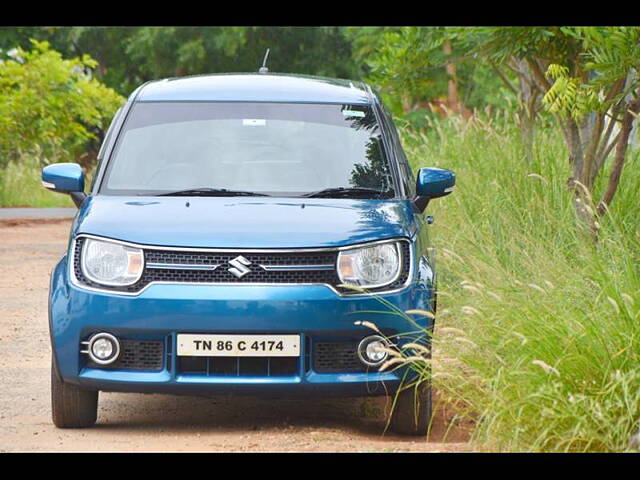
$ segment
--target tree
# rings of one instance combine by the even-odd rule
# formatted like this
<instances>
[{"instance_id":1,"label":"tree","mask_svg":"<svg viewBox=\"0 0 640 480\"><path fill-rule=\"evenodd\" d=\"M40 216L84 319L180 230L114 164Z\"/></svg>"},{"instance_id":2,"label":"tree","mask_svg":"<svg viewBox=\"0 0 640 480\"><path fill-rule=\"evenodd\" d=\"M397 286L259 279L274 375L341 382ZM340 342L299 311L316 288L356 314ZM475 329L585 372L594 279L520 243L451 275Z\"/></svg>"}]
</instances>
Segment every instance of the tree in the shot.
<instances>
[{"instance_id":1,"label":"tree","mask_svg":"<svg viewBox=\"0 0 640 480\"><path fill-rule=\"evenodd\" d=\"M569 151L573 174L567 185L575 192L578 213L589 225L593 232L597 231L596 214L601 215L605 213L614 198L622 171L634 121L640 111L640 27L574 27L561 29L563 34L575 40L581 46L579 54L565 63L550 64L545 75L538 75L537 80L546 91L544 101L548 108L558 116ZM590 199L596 178L603 168L607 157L615 146L615 159L606 190L599 201L596 213L583 202ZM619 132L613 136L615 125L619 123Z\"/></svg>"},{"instance_id":2,"label":"tree","mask_svg":"<svg viewBox=\"0 0 640 480\"><path fill-rule=\"evenodd\" d=\"M506 92L487 64L466 61L471 58L468 53L471 40L468 29L437 27L354 27L346 30L353 44L354 54L363 67L364 75L370 82L380 87L395 114L405 115L424 107L443 107L450 112L469 114L470 109L483 108L487 105L505 106L509 103L504 97L511 92Z\"/></svg>"},{"instance_id":3,"label":"tree","mask_svg":"<svg viewBox=\"0 0 640 480\"><path fill-rule=\"evenodd\" d=\"M430 28L414 27L393 27L375 31L370 30L361 32L352 28L351 35L359 41L361 59L366 62L369 71L367 79L387 93L399 99L404 113L411 111L419 102L447 96L448 78L444 68L445 56L443 46L447 40L445 29L441 27ZM374 41L369 49L364 48L364 40Z\"/></svg>"},{"instance_id":4,"label":"tree","mask_svg":"<svg viewBox=\"0 0 640 480\"><path fill-rule=\"evenodd\" d=\"M111 89L102 84L91 75L97 63L87 55L70 59L63 59L61 54L51 49L47 42L33 41L33 48L28 51L18 47L11 53L11 57L0 64L0 163L19 159L23 153L40 154L42 161L54 159L77 161L89 142L101 134L124 99Z\"/></svg>"},{"instance_id":5,"label":"tree","mask_svg":"<svg viewBox=\"0 0 640 480\"><path fill-rule=\"evenodd\" d=\"M535 134L535 124L539 114L543 110L542 98L545 91L535 80L540 71L544 71L551 61L561 61L577 52L577 47L562 36L559 28L553 27L475 27L456 29L462 44L470 57L487 62L504 84L518 99L517 114L525 158L530 162L534 161L533 150Z\"/></svg>"},{"instance_id":6,"label":"tree","mask_svg":"<svg viewBox=\"0 0 640 480\"><path fill-rule=\"evenodd\" d=\"M18 46L29 47L29 38L47 41L65 56L91 55L98 63L94 74L107 85L126 95L143 82L166 77L226 72L257 72L267 48L271 50L268 65L272 72L297 73L351 78L360 76L357 66L352 57L351 44L342 27L28 27L0 29L0 49L8 50Z\"/></svg>"},{"instance_id":7,"label":"tree","mask_svg":"<svg viewBox=\"0 0 640 480\"><path fill-rule=\"evenodd\" d=\"M519 115L524 137L532 135L534 116L539 110L532 99L541 95L544 106L557 117L569 152L569 163L572 169L572 175L567 184L572 192L577 215L594 234L598 230L597 214L603 214L613 199L620 176L634 118L638 111L638 69L640 65L639 29L635 27L485 27L474 30L475 52L494 63L499 73L499 66L506 66L517 72L521 88L511 87L518 94L521 104ZM606 160L616 146L616 158L607 189L599 203L596 211L588 205L592 196L596 179L603 170ZM614 135L615 127L620 124L620 132ZM532 137L525 141L531 146ZM529 102L525 93L529 91Z\"/></svg>"}]
</instances>

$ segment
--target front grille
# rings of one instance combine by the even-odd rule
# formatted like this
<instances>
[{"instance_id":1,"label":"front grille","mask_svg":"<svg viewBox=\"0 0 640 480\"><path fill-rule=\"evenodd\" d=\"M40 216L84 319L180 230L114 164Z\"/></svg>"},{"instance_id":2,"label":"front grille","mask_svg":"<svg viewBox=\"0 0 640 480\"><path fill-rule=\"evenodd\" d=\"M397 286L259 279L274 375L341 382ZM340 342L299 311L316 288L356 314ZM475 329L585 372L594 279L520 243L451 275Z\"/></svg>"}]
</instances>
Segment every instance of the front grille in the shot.
<instances>
[{"instance_id":1,"label":"front grille","mask_svg":"<svg viewBox=\"0 0 640 480\"><path fill-rule=\"evenodd\" d=\"M149 370L161 370L163 367L163 362L164 350L162 341L152 341L120 340L120 346L121 350L118 359L110 365L99 365L89 359L87 362L87 367L95 368L118 369Z\"/></svg>"},{"instance_id":2,"label":"front grille","mask_svg":"<svg viewBox=\"0 0 640 480\"><path fill-rule=\"evenodd\" d=\"M182 356L178 358L178 368L181 373L188 374L195 374L213 376L238 376L242 377L251 376L292 376L299 373L299 357L210 357Z\"/></svg>"},{"instance_id":3,"label":"front grille","mask_svg":"<svg viewBox=\"0 0 640 480\"><path fill-rule=\"evenodd\" d=\"M255 253L238 251L226 252L182 251L144 249L145 263L145 270L140 280L133 285L122 287L110 287L94 283L81 274L80 258L85 237L79 237L75 244L73 267L76 278L82 283L90 287L122 292L136 293L152 282L189 283L213 284L218 283L241 284L329 284L342 293L358 293L351 289L339 287L340 282L336 270L338 251L280 252ZM392 285L370 290L374 292L398 288L405 284L410 274L410 249L408 240L401 242L402 273ZM248 266L249 272L239 279L228 270L234 265L230 263L240 255L250 262ZM203 269L190 269L189 266L199 266Z\"/></svg>"},{"instance_id":4,"label":"front grille","mask_svg":"<svg viewBox=\"0 0 640 480\"><path fill-rule=\"evenodd\" d=\"M365 372L367 367L358 359L357 350L358 343L346 342L315 342L313 348L314 370L319 373L342 372Z\"/></svg>"}]
</instances>

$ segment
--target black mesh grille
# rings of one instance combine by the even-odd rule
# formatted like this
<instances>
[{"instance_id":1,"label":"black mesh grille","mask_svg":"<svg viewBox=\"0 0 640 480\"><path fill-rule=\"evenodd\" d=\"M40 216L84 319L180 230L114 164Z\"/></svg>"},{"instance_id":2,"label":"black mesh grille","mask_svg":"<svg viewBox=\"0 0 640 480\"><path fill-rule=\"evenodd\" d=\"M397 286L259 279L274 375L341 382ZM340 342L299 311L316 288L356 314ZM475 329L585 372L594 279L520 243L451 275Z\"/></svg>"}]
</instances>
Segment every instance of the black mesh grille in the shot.
<instances>
[{"instance_id":1,"label":"black mesh grille","mask_svg":"<svg viewBox=\"0 0 640 480\"><path fill-rule=\"evenodd\" d=\"M290 376L296 375L299 371L300 357L207 357L183 356L178 358L178 368L181 373L214 376Z\"/></svg>"},{"instance_id":2,"label":"black mesh grille","mask_svg":"<svg viewBox=\"0 0 640 480\"><path fill-rule=\"evenodd\" d=\"M119 357L114 363L107 365L100 365L93 362L89 359L87 363L87 367L96 368L121 369L150 370L161 370L163 367L163 362L164 350L162 341L149 341L121 340L120 345L121 351Z\"/></svg>"},{"instance_id":3,"label":"black mesh grille","mask_svg":"<svg viewBox=\"0 0 640 480\"><path fill-rule=\"evenodd\" d=\"M144 250L145 264L177 264L200 265L219 265L215 270L194 270L174 268L156 268L146 267L142 277L137 283L124 287L110 287L94 283L81 274L80 259L84 237L79 237L76 242L74 256L74 272L77 279L85 285L96 288L125 292L138 292L151 282L194 283L230 283L245 284L262 283L323 284L332 285L342 293L357 293L350 289L337 287L341 283L335 269L338 251L318 252L246 253L241 251L229 252L192 252L148 249ZM376 289L371 289L372 292L397 288L405 284L410 273L410 251L408 241L402 241L401 246L403 271L398 279L391 285ZM252 271L239 279L229 271L229 262L239 255L245 257L251 264L248 268ZM335 267L330 270L316 270L310 269L271 271L264 269L259 265L270 266L295 265L302 266L331 265Z\"/></svg>"},{"instance_id":4,"label":"black mesh grille","mask_svg":"<svg viewBox=\"0 0 640 480\"><path fill-rule=\"evenodd\" d=\"M272 266L281 265L333 265L336 261L336 252L311 252L307 253L295 252L284 252L282 253L241 253L245 258L254 264L260 264ZM187 252L164 250L145 250L145 261L148 263L162 263L173 264L177 263L186 264L205 264L209 265L220 264L228 264L228 262L238 256L239 252L221 253L217 252L213 253L207 252Z\"/></svg>"},{"instance_id":5,"label":"black mesh grille","mask_svg":"<svg viewBox=\"0 0 640 480\"><path fill-rule=\"evenodd\" d=\"M366 371L366 367L359 359L357 355L357 343L347 342L334 343L324 342L315 342L313 349L314 370L321 373L336 372L359 372Z\"/></svg>"}]
</instances>

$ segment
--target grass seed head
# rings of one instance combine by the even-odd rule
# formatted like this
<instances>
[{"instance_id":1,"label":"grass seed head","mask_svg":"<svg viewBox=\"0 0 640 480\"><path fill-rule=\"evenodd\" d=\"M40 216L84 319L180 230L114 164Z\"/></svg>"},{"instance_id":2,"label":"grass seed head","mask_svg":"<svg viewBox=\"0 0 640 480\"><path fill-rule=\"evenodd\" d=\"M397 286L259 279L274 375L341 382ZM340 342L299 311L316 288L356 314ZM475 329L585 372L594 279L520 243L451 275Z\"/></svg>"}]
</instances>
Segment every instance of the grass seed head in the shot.
<instances>
[{"instance_id":1,"label":"grass seed head","mask_svg":"<svg viewBox=\"0 0 640 480\"><path fill-rule=\"evenodd\" d=\"M607 298L616 311L617 314L620 314L621 312L620 308L618 304L613 298L608 296Z\"/></svg>"},{"instance_id":2,"label":"grass seed head","mask_svg":"<svg viewBox=\"0 0 640 480\"><path fill-rule=\"evenodd\" d=\"M533 359L532 364L536 365L542 368L545 372L550 373L552 373L557 376L560 376L560 372L555 368L551 366L545 362L541 360L534 360Z\"/></svg>"},{"instance_id":3,"label":"grass seed head","mask_svg":"<svg viewBox=\"0 0 640 480\"><path fill-rule=\"evenodd\" d=\"M395 357L390 359L385 362L380 366L379 371L383 371L385 370L389 367L394 365L401 364L405 363L406 359L402 358Z\"/></svg>"},{"instance_id":4,"label":"grass seed head","mask_svg":"<svg viewBox=\"0 0 640 480\"><path fill-rule=\"evenodd\" d=\"M481 313L476 309L474 307L468 306L462 306L461 309L462 312L468 315L477 315Z\"/></svg>"},{"instance_id":5,"label":"grass seed head","mask_svg":"<svg viewBox=\"0 0 640 480\"><path fill-rule=\"evenodd\" d=\"M435 315L431 312L426 310L418 309L413 309L409 310L406 310L405 313L409 314L413 314L420 315L433 319L435 318Z\"/></svg>"}]
</instances>

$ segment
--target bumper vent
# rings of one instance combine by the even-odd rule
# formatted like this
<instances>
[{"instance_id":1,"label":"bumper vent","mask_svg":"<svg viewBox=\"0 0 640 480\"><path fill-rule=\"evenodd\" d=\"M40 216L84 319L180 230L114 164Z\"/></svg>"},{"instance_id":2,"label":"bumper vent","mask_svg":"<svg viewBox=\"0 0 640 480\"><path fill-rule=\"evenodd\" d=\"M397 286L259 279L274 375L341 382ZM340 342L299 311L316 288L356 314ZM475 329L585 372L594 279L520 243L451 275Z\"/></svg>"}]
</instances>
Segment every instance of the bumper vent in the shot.
<instances>
[{"instance_id":1,"label":"bumper vent","mask_svg":"<svg viewBox=\"0 0 640 480\"><path fill-rule=\"evenodd\" d=\"M178 358L178 368L181 373L188 374L195 374L213 376L257 376L261 377L280 376L292 376L298 374L300 369L300 361L299 357L196 357L184 356Z\"/></svg>"},{"instance_id":2,"label":"bumper vent","mask_svg":"<svg viewBox=\"0 0 640 480\"><path fill-rule=\"evenodd\" d=\"M111 364L107 365L99 365L88 359L87 367L93 368L110 369L154 370L161 370L163 366L164 347L162 341L150 341L120 340L121 350L119 358Z\"/></svg>"},{"instance_id":3,"label":"bumper vent","mask_svg":"<svg viewBox=\"0 0 640 480\"><path fill-rule=\"evenodd\" d=\"M314 370L319 373L344 372L362 372L367 370L367 367L361 363L357 356L357 343L345 342L335 343L315 342L313 350Z\"/></svg>"}]
</instances>

